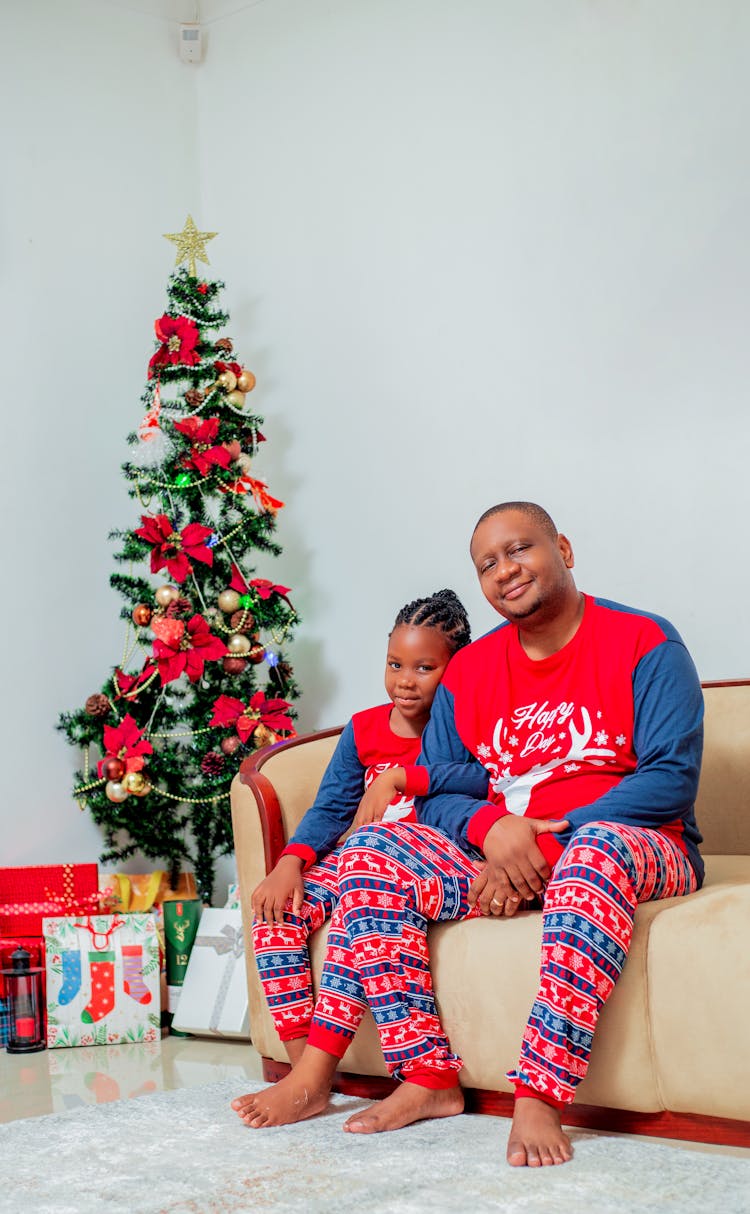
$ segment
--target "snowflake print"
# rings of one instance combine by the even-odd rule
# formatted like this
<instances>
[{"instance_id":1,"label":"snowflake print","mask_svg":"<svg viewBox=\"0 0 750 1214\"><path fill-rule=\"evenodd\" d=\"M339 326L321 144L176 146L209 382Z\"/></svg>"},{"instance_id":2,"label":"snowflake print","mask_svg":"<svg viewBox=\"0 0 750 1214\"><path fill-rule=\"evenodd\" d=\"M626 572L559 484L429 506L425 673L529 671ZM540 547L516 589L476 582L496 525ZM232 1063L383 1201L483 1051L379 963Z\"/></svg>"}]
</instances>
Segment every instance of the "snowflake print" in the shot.
<instances>
[{"instance_id":1,"label":"snowflake print","mask_svg":"<svg viewBox=\"0 0 750 1214\"><path fill-rule=\"evenodd\" d=\"M519 744L519 740L517 736L511 735L508 739L508 743L511 747L515 747Z\"/></svg>"},{"instance_id":2,"label":"snowflake print","mask_svg":"<svg viewBox=\"0 0 750 1214\"><path fill-rule=\"evenodd\" d=\"M620 746L624 746L626 743L626 736L621 733L616 736L615 741L616 745Z\"/></svg>"},{"instance_id":3,"label":"snowflake print","mask_svg":"<svg viewBox=\"0 0 750 1214\"><path fill-rule=\"evenodd\" d=\"M601 710L598 710L596 716L597 714L597 719L601 719L602 718L602 714Z\"/></svg>"},{"instance_id":4,"label":"snowflake print","mask_svg":"<svg viewBox=\"0 0 750 1214\"><path fill-rule=\"evenodd\" d=\"M565 772L570 773L580 770L580 764L573 763L569 763L564 765Z\"/></svg>"},{"instance_id":5,"label":"snowflake print","mask_svg":"<svg viewBox=\"0 0 750 1214\"><path fill-rule=\"evenodd\" d=\"M607 744L608 738L608 734L604 730L600 730L595 736L595 740L598 746L603 746Z\"/></svg>"},{"instance_id":6,"label":"snowflake print","mask_svg":"<svg viewBox=\"0 0 750 1214\"><path fill-rule=\"evenodd\" d=\"M484 759L489 758L492 752L490 747L486 743L482 743L478 745L477 750L479 757Z\"/></svg>"},{"instance_id":7,"label":"snowflake print","mask_svg":"<svg viewBox=\"0 0 750 1214\"><path fill-rule=\"evenodd\" d=\"M513 757L512 753L508 751L503 751L499 756L499 761L505 764L508 764L512 761Z\"/></svg>"}]
</instances>

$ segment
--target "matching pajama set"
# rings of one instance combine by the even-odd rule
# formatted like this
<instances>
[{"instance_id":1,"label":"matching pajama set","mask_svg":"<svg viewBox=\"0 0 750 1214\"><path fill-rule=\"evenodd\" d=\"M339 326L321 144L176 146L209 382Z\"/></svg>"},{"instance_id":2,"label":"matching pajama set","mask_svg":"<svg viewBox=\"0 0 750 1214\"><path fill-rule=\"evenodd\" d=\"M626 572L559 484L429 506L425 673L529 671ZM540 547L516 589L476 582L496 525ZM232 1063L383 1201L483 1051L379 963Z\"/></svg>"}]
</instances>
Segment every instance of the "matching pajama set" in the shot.
<instances>
[{"instance_id":1,"label":"matching pajama set","mask_svg":"<svg viewBox=\"0 0 750 1214\"><path fill-rule=\"evenodd\" d=\"M313 1008L308 939L334 912L338 899L337 868L339 849L334 847L351 825L365 790L383 770L416 763L422 739L401 737L390 729L391 702L355 714L343 731L320 786L313 806L308 810L282 855L290 853L304 860L304 901L299 916L288 911L283 925L254 922L251 934L259 973L274 1024L282 1042L308 1035ZM399 796L390 803L383 821L415 821L413 797Z\"/></svg>"},{"instance_id":2,"label":"matching pajama set","mask_svg":"<svg viewBox=\"0 0 750 1214\"><path fill-rule=\"evenodd\" d=\"M553 870L544 898L540 983L524 1034L518 1066L508 1075L518 1095L534 1095L560 1108L573 1100L576 1085L585 1074L598 1015L623 968L638 902L687 894L700 886L703 874L694 809L702 746L702 696L695 668L680 637L666 620L588 595L579 631L561 651L537 662L526 657L514 625L506 623L454 655L436 695L417 766L407 767L407 794L416 795L417 819L360 827L337 852L337 905L333 918L320 992L307 1039L333 1055L342 1057L367 1005L374 1012L388 1069L398 1077L435 1088L455 1085L462 1061L452 1052L438 1019L430 979L426 932L429 922L470 918L480 913L467 905L470 885L482 866L484 837L498 819L508 814L569 822L564 832L539 835L538 844Z\"/></svg>"}]
</instances>

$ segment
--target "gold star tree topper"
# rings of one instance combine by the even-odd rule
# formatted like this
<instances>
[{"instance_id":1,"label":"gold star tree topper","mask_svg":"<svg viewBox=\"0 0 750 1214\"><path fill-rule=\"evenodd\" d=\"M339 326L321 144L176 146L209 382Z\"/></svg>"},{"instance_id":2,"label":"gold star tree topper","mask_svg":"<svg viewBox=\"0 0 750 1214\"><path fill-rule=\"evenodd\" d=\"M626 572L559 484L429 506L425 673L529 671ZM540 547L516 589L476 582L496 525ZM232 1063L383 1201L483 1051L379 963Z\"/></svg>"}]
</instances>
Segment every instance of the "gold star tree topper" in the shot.
<instances>
[{"instance_id":1,"label":"gold star tree topper","mask_svg":"<svg viewBox=\"0 0 750 1214\"><path fill-rule=\"evenodd\" d=\"M197 277L196 266L196 257L206 264L210 264L205 249L205 243L219 234L215 232L201 232L196 229L192 216L188 215L184 228L180 233L164 234L165 238L177 245L176 266L184 261L188 262L189 272L193 277Z\"/></svg>"}]
</instances>

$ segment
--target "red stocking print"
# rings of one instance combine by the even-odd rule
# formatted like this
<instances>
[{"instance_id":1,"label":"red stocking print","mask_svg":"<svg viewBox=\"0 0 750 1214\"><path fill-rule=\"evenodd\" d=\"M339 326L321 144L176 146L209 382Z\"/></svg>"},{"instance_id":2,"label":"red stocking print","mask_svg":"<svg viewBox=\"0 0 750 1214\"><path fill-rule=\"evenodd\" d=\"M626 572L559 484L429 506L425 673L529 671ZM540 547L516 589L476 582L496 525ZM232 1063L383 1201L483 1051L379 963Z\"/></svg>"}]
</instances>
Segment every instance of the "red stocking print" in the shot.
<instances>
[{"instance_id":1,"label":"red stocking print","mask_svg":"<svg viewBox=\"0 0 750 1214\"><path fill-rule=\"evenodd\" d=\"M97 1022L109 1014L114 1006L115 999L114 976L114 969L115 953L108 951L94 951L89 953L89 957L91 981L91 996L88 1004L81 1014L81 1021L88 1024Z\"/></svg>"},{"instance_id":2,"label":"red stocking print","mask_svg":"<svg viewBox=\"0 0 750 1214\"><path fill-rule=\"evenodd\" d=\"M122 946L123 966L123 990L139 1004L145 1005L151 1002L152 995L143 982L143 952L142 945L136 945Z\"/></svg>"}]
</instances>

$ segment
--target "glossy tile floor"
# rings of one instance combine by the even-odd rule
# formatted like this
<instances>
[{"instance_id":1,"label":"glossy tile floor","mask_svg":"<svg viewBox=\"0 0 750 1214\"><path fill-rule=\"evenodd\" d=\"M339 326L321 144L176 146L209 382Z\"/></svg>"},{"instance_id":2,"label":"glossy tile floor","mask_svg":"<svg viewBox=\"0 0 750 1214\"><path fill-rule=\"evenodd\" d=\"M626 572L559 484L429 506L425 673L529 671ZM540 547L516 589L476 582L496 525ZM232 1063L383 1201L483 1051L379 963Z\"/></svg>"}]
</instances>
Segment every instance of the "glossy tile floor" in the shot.
<instances>
[{"instance_id":1,"label":"glossy tile floor","mask_svg":"<svg viewBox=\"0 0 750 1214\"><path fill-rule=\"evenodd\" d=\"M61 1113L79 1106L147 1096L154 1092L212 1084L233 1077L244 1077L253 1082L262 1080L260 1057L249 1042L187 1037L167 1036L157 1043L59 1049L24 1055L12 1055L0 1049L0 1123L52 1113ZM715 1146L655 1138L647 1140L679 1148L750 1159L750 1148Z\"/></svg>"},{"instance_id":2,"label":"glossy tile floor","mask_svg":"<svg viewBox=\"0 0 750 1214\"><path fill-rule=\"evenodd\" d=\"M0 1049L0 1123L52 1113L60 1113L84 1104L95 1104L144 1096L158 1091L206 1085L237 1076L256 1082L262 1078L260 1058L249 1042L167 1036L159 1042L152 1043L46 1050L31 1054L12 1055Z\"/></svg>"}]
</instances>

